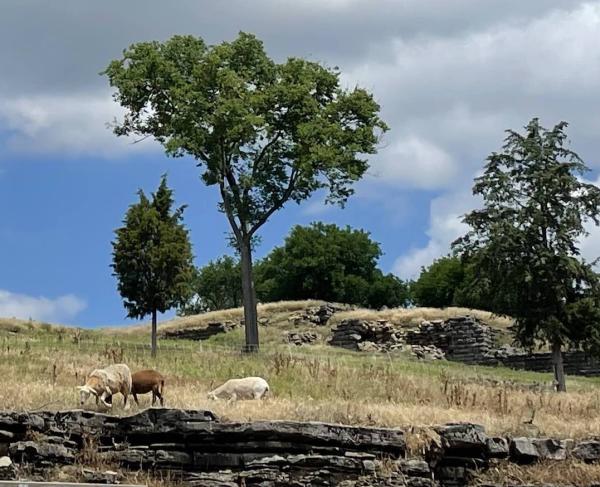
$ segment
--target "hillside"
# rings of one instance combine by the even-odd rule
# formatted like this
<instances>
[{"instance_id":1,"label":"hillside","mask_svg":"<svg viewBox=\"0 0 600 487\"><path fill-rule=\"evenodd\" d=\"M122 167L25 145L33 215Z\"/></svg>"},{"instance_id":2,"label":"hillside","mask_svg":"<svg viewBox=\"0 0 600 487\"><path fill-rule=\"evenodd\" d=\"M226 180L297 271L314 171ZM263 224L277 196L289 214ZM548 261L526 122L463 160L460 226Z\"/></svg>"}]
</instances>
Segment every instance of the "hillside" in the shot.
<instances>
[{"instance_id":1,"label":"hillside","mask_svg":"<svg viewBox=\"0 0 600 487\"><path fill-rule=\"evenodd\" d=\"M82 330L39 323L0 321L0 374L4 379L0 394L0 402L6 410L58 409L77 406L76 387L93 368L115 361L128 363L133 371L152 366L167 374L166 402L169 407L207 408L228 419L279 419L320 420L359 425L402 426L429 425L458 421L469 421L484 425L490 434L511 433L531 436L580 437L600 434L600 423L589 420L600 415L600 380L590 378L568 377L569 394L557 396L549 392L550 375L492 367L469 366L447 361L420 361L403 353L393 354L353 352L328 346L324 343L331 326L348 317L389 320L400 327L415 324L424 318L439 319L471 313L506 333L509 320L472 310L452 309L440 310L424 309L375 311L355 309L334 314L327 326L302 326L322 335L315 345L298 347L286 345L282 339L283 332L303 328L295 326L293 318L318 302L286 302L262 305L260 309L262 350L258 355L242 355L239 350L243 340L243 327L217 335L204 342L160 339L159 357L153 362L148 352L149 330L147 326ZM275 396L262 405L251 401L232 404L207 401L206 392L230 377L257 375L267 378ZM210 322L241 319L239 309L170 320L160 325L160 332L205 325ZM121 398L115 398L116 413L121 413ZM535 412L534 424L526 423ZM142 404L147 407L149 398L143 397Z\"/></svg>"}]
</instances>

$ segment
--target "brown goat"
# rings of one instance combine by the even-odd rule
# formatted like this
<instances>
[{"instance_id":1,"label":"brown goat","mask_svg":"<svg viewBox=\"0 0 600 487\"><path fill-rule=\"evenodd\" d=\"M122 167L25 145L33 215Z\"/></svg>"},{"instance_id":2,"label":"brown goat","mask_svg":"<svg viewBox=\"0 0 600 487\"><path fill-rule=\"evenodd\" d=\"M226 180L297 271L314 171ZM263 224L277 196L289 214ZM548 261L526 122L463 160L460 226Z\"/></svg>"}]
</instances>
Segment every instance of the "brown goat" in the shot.
<instances>
[{"instance_id":1,"label":"brown goat","mask_svg":"<svg viewBox=\"0 0 600 487\"><path fill-rule=\"evenodd\" d=\"M165 379L163 375L154 370L149 369L136 372L132 375L132 387L131 392L136 403L139 407L139 403L137 398L137 394L144 394L152 392L152 404L154 406L157 396L162 407L164 405L163 396L163 391Z\"/></svg>"}]
</instances>

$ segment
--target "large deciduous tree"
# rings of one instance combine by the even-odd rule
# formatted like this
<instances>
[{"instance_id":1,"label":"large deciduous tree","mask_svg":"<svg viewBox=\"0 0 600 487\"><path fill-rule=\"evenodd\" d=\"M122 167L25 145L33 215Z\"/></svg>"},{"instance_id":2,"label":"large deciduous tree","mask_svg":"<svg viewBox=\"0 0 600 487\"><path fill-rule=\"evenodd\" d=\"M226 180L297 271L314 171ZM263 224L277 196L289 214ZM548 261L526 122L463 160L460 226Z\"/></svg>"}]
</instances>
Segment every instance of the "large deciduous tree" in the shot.
<instances>
[{"instance_id":1,"label":"large deciduous tree","mask_svg":"<svg viewBox=\"0 0 600 487\"><path fill-rule=\"evenodd\" d=\"M150 314L152 318L151 344L152 356L156 356L157 342L157 312L164 312L183 303L190 295L190 283L194 272L192 251L187 230L182 222L183 206L173 210L173 199L172 190L168 188L166 177L163 176L158 190L152 194L152 200L148 199L142 190L138 192L139 202L130 206L125 216L122 227L115 231L116 237L113 243L113 260L112 267L118 280L118 289L123 299L129 317L141 319Z\"/></svg>"},{"instance_id":2,"label":"large deciduous tree","mask_svg":"<svg viewBox=\"0 0 600 487\"><path fill-rule=\"evenodd\" d=\"M242 305L241 272L239 261L230 256L225 255L197 269L192 283L193 295L177 312L181 315L191 315L204 312L238 307Z\"/></svg>"},{"instance_id":3,"label":"large deciduous tree","mask_svg":"<svg viewBox=\"0 0 600 487\"><path fill-rule=\"evenodd\" d=\"M470 296L465 296L465 290L471 277L472 272L471 267L456 256L446 256L436 259L429 267L423 267L419 276L411 285L411 296L417 306L431 307L464 306L472 307L481 306Z\"/></svg>"},{"instance_id":4,"label":"large deciduous tree","mask_svg":"<svg viewBox=\"0 0 600 487\"><path fill-rule=\"evenodd\" d=\"M124 51L122 58L111 62L105 72L116 91L114 98L126 111L124 118L115 124L115 134L152 137L161 143L169 156L191 156L203 170L202 179L205 184L218 186L221 198L220 209L226 214L240 255L247 350L257 350L259 345L255 293L253 282L251 247L256 231L289 200L299 203L319 189L327 189L327 202L343 204L352 193L352 184L363 176L368 167L366 154L375 153L379 134L388 128L378 116L379 106L368 92L361 88L341 89L338 71L304 59L290 58L282 63L276 63L266 55L262 42L252 35L241 33L234 41L208 47L200 37L176 36L165 42L145 42L132 45Z\"/></svg>"},{"instance_id":5,"label":"large deciduous tree","mask_svg":"<svg viewBox=\"0 0 600 487\"><path fill-rule=\"evenodd\" d=\"M566 391L562 354L564 345L596 346L600 331L599 280L590 263L580 257L579 242L586 234L584 224L588 219L598 224L600 189L579 179L588 169L578 155L567 147L566 122L561 122L551 130L545 130L535 118L525 128L524 134L509 130L502 152L489 155L483 176L476 178L473 193L483 197L483 207L466 215L464 221L472 228L466 235L454 243L455 249L471 263L475 275L471 286L480 299L485 298L491 311L514 316L516 337L522 345L530 347L543 342L551 347L558 391Z\"/></svg>"},{"instance_id":6,"label":"large deciduous tree","mask_svg":"<svg viewBox=\"0 0 600 487\"><path fill-rule=\"evenodd\" d=\"M321 299L378 308L384 305L392 307L408 304L408 292L406 284L391 274L385 275L377 267L377 262L382 253L379 244L371 239L368 232L347 227L341 228L334 224L317 222L307 226L295 226L286 238L283 246L274 248L257 266L257 287L260 299L266 301L309 299Z\"/></svg>"}]
</instances>

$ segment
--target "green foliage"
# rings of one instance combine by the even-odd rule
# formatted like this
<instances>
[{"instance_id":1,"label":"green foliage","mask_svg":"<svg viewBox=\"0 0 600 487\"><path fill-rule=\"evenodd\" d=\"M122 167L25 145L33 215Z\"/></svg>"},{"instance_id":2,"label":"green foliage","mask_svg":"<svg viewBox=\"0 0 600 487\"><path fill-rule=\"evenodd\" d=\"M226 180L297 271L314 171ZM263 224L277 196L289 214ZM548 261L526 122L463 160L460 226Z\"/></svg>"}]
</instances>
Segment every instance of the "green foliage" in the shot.
<instances>
[{"instance_id":1,"label":"green foliage","mask_svg":"<svg viewBox=\"0 0 600 487\"><path fill-rule=\"evenodd\" d=\"M251 234L269 215L271 211L289 199L299 202L319 188L328 187L330 201L343 202L352 192L349 185L360 178L368 166L363 155L374 153L377 140L375 130L387 128L378 116L379 107L370 94L358 87L348 92L339 87L339 73L314 62L292 58L279 65L266 56L262 42L252 35L241 33L236 40L208 47L202 39L189 36L175 36L164 43L148 42L134 44L124 51L122 59L111 62L105 72L112 86L116 88L115 99L128 110L122 122L114 128L117 135L139 134L154 136L171 156L192 155L204 169L203 179L208 185L222 185L225 206L232 205L232 216L238 218L238 228Z\"/></svg>"},{"instance_id":2,"label":"green foliage","mask_svg":"<svg viewBox=\"0 0 600 487\"><path fill-rule=\"evenodd\" d=\"M255 298L252 284L251 241L257 230L289 200L299 203L321 188L327 189L327 201L342 205L352 193L352 184L361 178L368 167L366 156L375 153L379 133L388 129L378 115L379 107L369 92L359 88L345 90L340 87L339 72L316 63L292 57L279 64L267 57L262 42L251 34L241 33L234 41L208 47L202 39L191 36L175 36L165 42L145 42L134 44L124 51L122 58L111 62L105 72L115 92L114 98L126 111L125 118L113 128L117 135L135 135L153 138L161 143L169 156L192 156L203 170L202 179L205 184L218 186L221 197L220 210L226 213L240 252L248 339L258 342Z\"/></svg>"},{"instance_id":3,"label":"green foliage","mask_svg":"<svg viewBox=\"0 0 600 487\"><path fill-rule=\"evenodd\" d=\"M417 280L411 284L411 296L417 306L442 308L452 306L478 307L472 296L467 295L464 290L467 286L472 273L465 264L457 256L446 256L436 260L427 268L423 267Z\"/></svg>"},{"instance_id":4,"label":"green foliage","mask_svg":"<svg viewBox=\"0 0 600 487\"><path fill-rule=\"evenodd\" d=\"M268 301L303 299L318 299L377 307L385 305L390 307L404 305L408 296L406 286L397 277L390 275L385 276L376 266L381 253L379 244L370 239L369 233L347 227L343 229L335 225L318 222L305 227L295 225L282 247L276 248L263 260L256 267L257 292L261 300Z\"/></svg>"},{"instance_id":5,"label":"green foliage","mask_svg":"<svg viewBox=\"0 0 600 487\"><path fill-rule=\"evenodd\" d=\"M156 311L163 312L184 302L190 295L190 282L193 275L192 252L187 229L182 222L184 206L173 210L173 191L167 187L167 177L163 176L157 192L152 195L152 200L148 199L143 191L139 191L139 202L130 206L123 222L124 226L115 231L116 238L113 244L113 260L112 267L118 280L118 289L123 299L129 317L142 318Z\"/></svg>"},{"instance_id":6,"label":"green foliage","mask_svg":"<svg viewBox=\"0 0 600 487\"><path fill-rule=\"evenodd\" d=\"M455 242L454 249L471 263L474 276L470 291L477 299L485 301L491 311L512 316L516 319L516 338L523 346L532 346L537 343L549 343L560 355L560 347L567 343L597 346L600 327L599 280L590 263L584 261L579 254L579 241L586 233L584 226L586 219L598 223L600 191L596 186L581 181L577 176L589 170L576 153L566 148L566 123L562 122L549 131L541 127L537 119L533 119L526 127L525 135L509 130L502 153L493 153L488 157L484 174L475 180L474 193L482 196L484 207L466 215L464 221L472 228L465 236Z\"/></svg>"},{"instance_id":7,"label":"green foliage","mask_svg":"<svg viewBox=\"0 0 600 487\"><path fill-rule=\"evenodd\" d=\"M196 269L192 286L194 294L177 312L181 315L191 315L209 311L239 307L242 303L241 274L240 263L230 256L224 256L214 261L210 261L206 266Z\"/></svg>"}]
</instances>

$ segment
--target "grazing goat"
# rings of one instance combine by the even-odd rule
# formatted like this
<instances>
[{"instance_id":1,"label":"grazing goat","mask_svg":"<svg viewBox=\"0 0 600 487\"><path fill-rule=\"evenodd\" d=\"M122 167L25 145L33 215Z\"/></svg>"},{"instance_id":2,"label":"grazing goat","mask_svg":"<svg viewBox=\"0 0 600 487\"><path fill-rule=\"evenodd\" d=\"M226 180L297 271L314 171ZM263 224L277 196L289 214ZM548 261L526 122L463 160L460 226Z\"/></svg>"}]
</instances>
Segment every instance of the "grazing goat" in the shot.
<instances>
[{"instance_id":1,"label":"grazing goat","mask_svg":"<svg viewBox=\"0 0 600 487\"><path fill-rule=\"evenodd\" d=\"M164 382L165 382L164 376L155 370L148 369L136 372L132 376L132 387L131 392L136 403L139 407L139 403L137 398L137 394L145 394L152 391L152 405L154 405L157 397L158 397L161 406L164 406L163 395Z\"/></svg>"},{"instance_id":2,"label":"grazing goat","mask_svg":"<svg viewBox=\"0 0 600 487\"><path fill-rule=\"evenodd\" d=\"M233 401L240 399L263 399L270 389L269 386L265 379L258 377L245 377L247 378L235 379L230 379L222 385L207 394L207 398L213 400L218 398Z\"/></svg>"},{"instance_id":3,"label":"grazing goat","mask_svg":"<svg viewBox=\"0 0 600 487\"><path fill-rule=\"evenodd\" d=\"M128 410L127 398L131 391L132 385L132 378L130 370L128 366L124 364L115 364L102 369L96 369L91 372L87 378L85 385L78 387L80 394L80 403L82 407L91 395L95 396L97 405L101 402L108 408L112 408L112 394L121 393L124 399L124 408Z\"/></svg>"}]
</instances>

